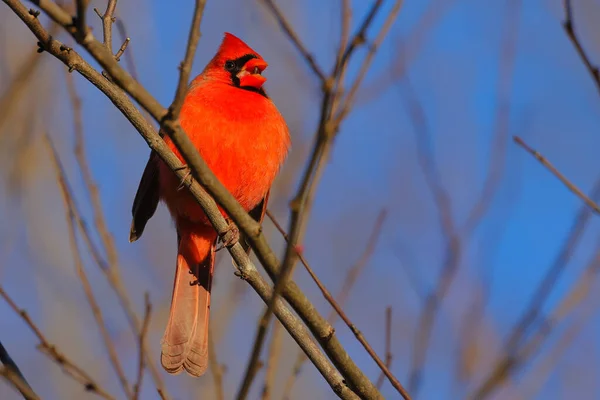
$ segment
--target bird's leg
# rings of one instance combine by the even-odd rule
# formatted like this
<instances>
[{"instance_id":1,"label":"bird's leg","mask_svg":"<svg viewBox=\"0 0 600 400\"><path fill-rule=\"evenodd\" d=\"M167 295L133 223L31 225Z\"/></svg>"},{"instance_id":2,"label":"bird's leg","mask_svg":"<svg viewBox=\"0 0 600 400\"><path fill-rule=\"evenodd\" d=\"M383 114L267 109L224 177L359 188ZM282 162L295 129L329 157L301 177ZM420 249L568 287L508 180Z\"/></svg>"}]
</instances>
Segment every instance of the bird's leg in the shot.
<instances>
[{"instance_id":1,"label":"bird's leg","mask_svg":"<svg viewBox=\"0 0 600 400\"><path fill-rule=\"evenodd\" d=\"M186 182L191 176L191 169L186 165L182 165L184 166L175 169L175 171L179 171L184 170L186 171L177 189L177 191L179 191L183 189L187 185ZM192 180L190 178L189 180L189 184L191 184Z\"/></svg>"},{"instance_id":2,"label":"bird's leg","mask_svg":"<svg viewBox=\"0 0 600 400\"><path fill-rule=\"evenodd\" d=\"M228 228L224 233L220 235L220 239L222 244L215 250L219 251L226 247L229 247L238 242L240 238L240 233L238 228L232 220L228 220Z\"/></svg>"}]
</instances>

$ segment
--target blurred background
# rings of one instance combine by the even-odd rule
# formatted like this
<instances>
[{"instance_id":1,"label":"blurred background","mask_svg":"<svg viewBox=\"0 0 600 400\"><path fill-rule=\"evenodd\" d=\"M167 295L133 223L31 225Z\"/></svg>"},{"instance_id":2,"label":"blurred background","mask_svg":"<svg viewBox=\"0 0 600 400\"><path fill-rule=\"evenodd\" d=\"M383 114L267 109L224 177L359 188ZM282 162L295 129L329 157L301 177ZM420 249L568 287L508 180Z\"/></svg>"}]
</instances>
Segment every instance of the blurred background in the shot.
<instances>
[{"instance_id":1,"label":"blurred background","mask_svg":"<svg viewBox=\"0 0 600 400\"><path fill-rule=\"evenodd\" d=\"M342 126L316 195L304 243L304 256L350 317L382 359L385 355L385 309L391 307L391 370L416 399L463 399L476 393L510 350L517 360L506 377L481 399L595 399L600 388L598 285L600 222L549 171L511 140L517 134L549 160L587 194L600 182L596 172L600 99L594 83L562 27L564 13L562 1L520 1L430 0L405 2L397 20L382 45L361 88L354 108ZM156 362L169 308L176 250L176 234L165 207L161 205L139 242L128 243L132 201L149 153L146 143L104 95L77 74L68 77L65 66L48 54L37 54L36 38L4 4L0 13L0 283L17 304L26 310L51 343L88 371L113 397L124 398L76 272L61 192L43 135L47 132L56 146L78 205L98 245L102 241L95 227L93 210L74 151L75 139L73 93L81 99L85 154L98 189L108 229L114 237L123 283L141 319L146 291L153 306L147 340ZM267 91L288 122L293 135L293 149L271 195L270 209L285 228L289 215L288 202L294 195L317 129L321 92L320 84L261 1L208 0L192 75L200 73L228 30L243 39L269 62ZM173 99L193 9L192 0L184 2L119 2L116 17L123 22L131 42L121 62L166 107ZM263 303L245 282L235 277L228 253L219 252L210 323L218 361L223 367L224 398L233 398L243 375ZM0 300L0 338L39 395L46 400L95 398L35 348L39 341L16 313ZM327 74L334 63L340 29L340 1L276 1L302 40ZM138 361L138 345L116 296L77 233L84 265L127 377L134 382ZM600 1L574 2L576 30L593 62L600 63ZM200 378L168 375L159 369L173 398L217 398L211 372ZM331 399L334 394L312 365L305 362L289 394L289 399ZM299 350L284 330L272 398L282 399ZM344 324L335 319L336 332L349 353L370 378L377 381L380 370ZM332 310L300 264L294 278L325 316ZM370 1L354 0L352 30L356 30L371 5ZM96 37L101 37L101 22L90 9L104 10L106 2L92 0L88 16ZM284 241L268 219L263 223L274 250L283 252ZM368 34L375 36L394 2L385 1ZM362 47L350 63L348 81L352 82L367 51ZM150 375L145 375L141 399L158 399ZM261 369L249 398L260 398L265 374ZM401 398L387 380L380 389L387 399ZM7 384L1 384L0 399L21 398ZM74 43L63 31L52 28L66 44ZM357 271L354 284L345 285L350 270ZM115 51L124 39L115 27ZM527 325L519 322L527 315L533 316Z\"/></svg>"}]
</instances>

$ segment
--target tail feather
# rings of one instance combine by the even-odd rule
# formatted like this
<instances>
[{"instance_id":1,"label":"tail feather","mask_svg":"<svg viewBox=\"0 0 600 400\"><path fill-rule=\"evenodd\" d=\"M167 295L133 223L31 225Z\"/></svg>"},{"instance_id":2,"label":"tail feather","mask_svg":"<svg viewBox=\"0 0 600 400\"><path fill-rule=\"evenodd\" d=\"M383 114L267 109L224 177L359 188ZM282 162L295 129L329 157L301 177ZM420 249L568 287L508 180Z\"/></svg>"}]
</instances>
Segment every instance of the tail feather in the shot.
<instances>
[{"instance_id":1,"label":"tail feather","mask_svg":"<svg viewBox=\"0 0 600 400\"><path fill-rule=\"evenodd\" d=\"M216 234L212 228L200 226L192 230L180 230L179 244L171 307L167 327L162 340L161 357L161 364L166 371L172 374L177 374L185 369L187 373L193 376L200 376L204 374L208 366L208 327L210 307L210 294L215 256Z\"/></svg>"}]
</instances>

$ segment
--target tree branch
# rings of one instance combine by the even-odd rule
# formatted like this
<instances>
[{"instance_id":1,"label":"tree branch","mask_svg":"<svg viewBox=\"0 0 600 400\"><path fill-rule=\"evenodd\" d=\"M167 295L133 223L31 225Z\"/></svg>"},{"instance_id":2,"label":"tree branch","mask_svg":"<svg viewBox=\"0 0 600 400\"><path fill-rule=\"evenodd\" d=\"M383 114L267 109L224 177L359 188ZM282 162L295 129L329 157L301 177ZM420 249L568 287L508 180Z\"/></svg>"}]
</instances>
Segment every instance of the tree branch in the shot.
<instances>
[{"instance_id":1,"label":"tree branch","mask_svg":"<svg viewBox=\"0 0 600 400\"><path fill-rule=\"evenodd\" d=\"M565 19L563 23L563 27L567 35L571 41L585 66L591 76L598 91L600 94L600 73L598 67L593 65L589 57L583 47L575 31L575 23L573 17L572 0L563 0L563 3L565 15Z\"/></svg>"},{"instance_id":2,"label":"tree branch","mask_svg":"<svg viewBox=\"0 0 600 400\"><path fill-rule=\"evenodd\" d=\"M55 345L51 344L30 317L24 309L20 309L14 301L0 285L0 295L14 312L21 317L40 342L38 349L56 363L68 375L75 380L82 384L87 391L94 393L107 400L115 400L115 398L107 392L86 372L81 368L73 363L73 362L57 349Z\"/></svg>"},{"instance_id":3,"label":"tree branch","mask_svg":"<svg viewBox=\"0 0 600 400\"><path fill-rule=\"evenodd\" d=\"M25 399L30 400L36 400L40 398L37 395L33 390L23 375L15 361L12 358L0 340L0 361L4 366L1 374L18 390Z\"/></svg>"},{"instance_id":4,"label":"tree branch","mask_svg":"<svg viewBox=\"0 0 600 400\"><path fill-rule=\"evenodd\" d=\"M266 241L258 223L250 217L234 198L217 179L202 159L182 129L176 125L174 132L165 127L165 132L171 137L190 168L195 179L188 186L189 191L206 212L210 216L209 208L214 206L214 202L205 202L207 196L202 188L196 181L200 182L219 203L248 239L258 258L272 279L276 279L280 271L279 263ZM142 135L148 144L175 173L181 180L185 175L181 163L160 137L145 120L126 95L99 74L75 52L49 36L41 25L18 0L2 0L13 10L38 38L44 49L81 74L102 91L129 120ZM333 329L314 307L294 282L288 282L283 292L284 297L305 322L349 385L360 394L374 398L382 398L377 390L349 356L335 335ZM79 43L99 62L118 86L131 96L158 121L162 121L167 112L150 94L125 71L118 64L104 46L88 35L86 40ZM44 9L53 20L64 22L69 16L52 2L44 1ZM241 246L234 245L230 250L237 264L245 260ZM220 235L224 234L227 227L219 225L220 217L210 220ZM332 387L338 390L337 376L329 374L326 378ZM305 351L310 351L315 363L317 354L304 342ZM292 320L281 321L289 332ZM320 359L320 372L328 370ZM296 334L295 340L311 340ZM67 23L66 31L73 32ZM282 311L278 311L278 319ZM342 394L346 393L343 387Z\"/></svg>"},{"instance_id":5,"label":"tree branch","mask_svg":"<svg viewBox=\"0 0 600 400\"><path fill-rule=\"evenodd\" d=\"M180 75L175 97L170 107L166 120L170 119L174 121L178 120L185 97L187 91L189 78L191 72L193 61L201 34L200 31L200 26L205 6L206 0L196 0L195 5L195 9L192 23L189 34L188 43L184 59L180 66Z\"/></svg>"},{"instance_id":6,"label":"tree branch","mask_svg":"<svg viewBox=\"0 0 600 400\"><path fill-rule=\"evenodd\" d=\"M541 154L528 145L520 137L516 136L514 138L515 143L521 147L535 158L557 178L573 193L578 197L591 209L596 213L600 215L600 208L596 202L594 201L568 179Z\"/></svg>"},{"instance_id":7,"label":"tree branch","mask_svg":"<svg viewBox=\"0 0 600 400\"><path fill-rule=\"evenodd\" d=\"M44 137L50 153L58 184L61 191L64 204L68 230L69 241L76 271L82 284L86 298L89 304L100 333L111 364L118 378L122 388L128 398L132 398L132 392L122 367L116 350L106 326L102 312L93 293L92 288L84 268L81 254L77 244L77 240L75 227L76 221L75 214L73 210L73 201L62 165L58 155L49 137L46 134Z\"/></svg>"}]
</instances>

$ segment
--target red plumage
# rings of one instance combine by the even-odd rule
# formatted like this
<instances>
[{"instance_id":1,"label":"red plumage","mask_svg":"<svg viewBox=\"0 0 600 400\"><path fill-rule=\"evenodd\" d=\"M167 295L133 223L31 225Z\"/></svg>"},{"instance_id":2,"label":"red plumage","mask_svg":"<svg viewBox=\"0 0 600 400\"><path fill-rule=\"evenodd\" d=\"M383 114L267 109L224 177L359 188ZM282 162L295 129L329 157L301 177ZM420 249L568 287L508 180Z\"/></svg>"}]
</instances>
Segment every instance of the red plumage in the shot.
<instances>
[{"instance_id":1,"label":"red plumage","mask_svg":"<svg viewBox=\"0 0 600 400\"><path fill-rule=\"evenodd\" d=\"M261 87L266 80L260 73L268 66L261 56L232 34L227 33L217 53L201 74L192 81L185 98L180 117L181 125L205 161L221 182L256 220L262 222L270 188L287 154L290 143L288 128L282 116ZM162 341L161 364L170 373L178 373L185 369L190 375L201 376L208 366L208 352L207 348L211 282L213 273L217 235L204 213L187 189L180 189L180 180L153 152L144 171L133 206L133 219L129 241L135 241L140 237L148 220L153 214L160 198L165 202L175 222L178 235L178 251L172 301L168 324ZM164 139L183 163L183 159L169 138Z\"/></svg>"}]
</instances>

